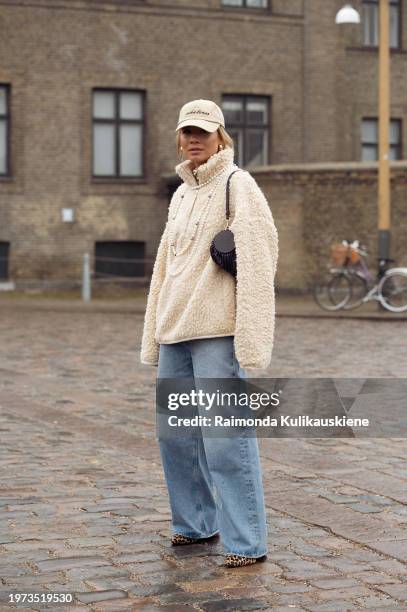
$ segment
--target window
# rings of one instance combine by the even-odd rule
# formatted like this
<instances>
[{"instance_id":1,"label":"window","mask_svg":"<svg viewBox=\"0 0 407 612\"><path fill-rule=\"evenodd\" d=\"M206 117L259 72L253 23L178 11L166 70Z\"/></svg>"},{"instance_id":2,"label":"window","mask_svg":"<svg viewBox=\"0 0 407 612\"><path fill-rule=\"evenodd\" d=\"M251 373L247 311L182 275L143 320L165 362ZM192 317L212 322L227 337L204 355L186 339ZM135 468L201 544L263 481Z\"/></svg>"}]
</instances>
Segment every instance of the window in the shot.
<instances>
[{"instance_id":1,"label":"window","mask_svg":"<svg viewBox=\"0 0 407 612\"><path fill-rule=\"evenodd\" d=\"M378 161L378 144L379 140L378 135L378 122L377 118L367 118L362 120L362 161ZM389 160L396 160L402 158L401 143L401 120L395 119L391 119L390 123L389 142Z\"/></svg>"},{"instance_id":2,"label":"window","mask_svg":"<svg viewBox=\"0 0 407 612\"><path fill-rule=\"evenodd\" d=\"M251 166L264 165L269 162L269 107L270 101L268 97L263 96L241 95L223 95L222 108L224 113L226 126L227 130L234 140L236 156L236 164L243 166Z\"/></svg>"},{"instance_id":3,"label":"window","mask_svg":"<svg viewBox=\"0 0 407 612\"><path fill-rule=\"evenodd\" d=\"M222 6L242 7L245 8L268 8L269 4L269 0L222 0Z\"/></svg>"},{"instance_id":4,"label":"window","mask_svg":"<svg viewBox=\"0 0 407 612\"><path fill-rule=\"evenodd\" d=\"M143 148L144 126L144 92L111 90L94 90L93 95L93 177L134 178L143 177Z\"/></svg>"},{"instance_id":5,"label":"window","mask_svg":"<svg viewBox=\"0 0 407 612\"><path fill-rule=\"evenodd\" d=\"M145 243L134 241L101 241L95 243L95 277L104 277L113 279L141 277L145 277Z\"/></svg>"},{"instance_id":6,"label":"window","mask_svg":"<svg viewBox=\"0 0 407 612\"><path fill-rule=\"evenodd\" d=\"M5 176L9 174L9 128L10 124L9 105L9 86L5 85L0 85L0 175Z\"/></svg>"},{"instance_id":7,"label":"window","mask_svg":"<svg viewBox=\"0 0 407 612\"><path fill-rule=\"evenodd\" d=\"M379 0L363 0L363 27L364 45L371 46L378 46L379 42ZM392 48L398 48L400 45L400 0L390 0L389 10L390 8L390 30L389 34L390 46Z\"/></svg>"}]
</instances>

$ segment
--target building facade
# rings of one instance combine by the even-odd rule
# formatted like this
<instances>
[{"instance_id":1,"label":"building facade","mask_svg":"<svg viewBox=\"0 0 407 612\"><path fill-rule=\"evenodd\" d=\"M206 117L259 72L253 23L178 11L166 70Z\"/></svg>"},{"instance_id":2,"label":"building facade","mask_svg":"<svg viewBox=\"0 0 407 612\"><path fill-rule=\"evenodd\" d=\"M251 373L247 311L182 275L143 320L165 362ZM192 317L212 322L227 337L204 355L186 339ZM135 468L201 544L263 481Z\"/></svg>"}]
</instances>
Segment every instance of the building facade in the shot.
<instances>
[{"instance_id":1,"label":"building facade","mask_svg":"<svg viewBox=\"0 0 407 612\"><path fill-rule=\"evenodd\" d=\"M167 213L168 199L177 183L173 170L178 158L174 133L180 106L194 98L214 99L224 110L227 126L236 143L236 162L250 170L290 164L374 161L377 157L377 84L378 60L377 37L377 0L356 0L353 4L363 17L361 26L336 26L335 15L344 2L327 0L0 0L0 279L79 279L83 253L90 253L96 275L148 278ZM407 111L407 0L391 0L391 158L405 159ZM270 187L271 206L274 188Z\"/></svg>"}]
</instances>

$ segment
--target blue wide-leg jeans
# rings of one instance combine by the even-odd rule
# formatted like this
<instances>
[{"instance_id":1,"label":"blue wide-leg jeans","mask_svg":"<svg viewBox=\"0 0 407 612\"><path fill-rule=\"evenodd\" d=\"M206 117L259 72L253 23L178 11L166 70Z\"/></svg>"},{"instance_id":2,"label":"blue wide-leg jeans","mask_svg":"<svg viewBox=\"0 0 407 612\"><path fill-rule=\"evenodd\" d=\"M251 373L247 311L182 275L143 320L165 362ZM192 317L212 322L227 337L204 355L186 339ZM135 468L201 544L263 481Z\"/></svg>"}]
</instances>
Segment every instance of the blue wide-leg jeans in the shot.
<instances>
[{"instance_id":1,"label":"blue wide-leg jeans","mask_svg":"<svg viewBox=\"0 0 407 612\"><path fill-rule=\"evenodd\" d=\"M172 532L195 538L205 538L219 532L225 551L233 554L252 557L259 557L267 553L267 528L263 487L257 439L255 433L251 436L213 437L198 435L194 437L157 436L168 491L172 517ZM233 336L199 339L160 345L157 379L185 378L198 379L212 378L247 377L246 371L240 366L235 354ZM197 405L196 414L203 414Z\"/></svg>"}]
</instances>

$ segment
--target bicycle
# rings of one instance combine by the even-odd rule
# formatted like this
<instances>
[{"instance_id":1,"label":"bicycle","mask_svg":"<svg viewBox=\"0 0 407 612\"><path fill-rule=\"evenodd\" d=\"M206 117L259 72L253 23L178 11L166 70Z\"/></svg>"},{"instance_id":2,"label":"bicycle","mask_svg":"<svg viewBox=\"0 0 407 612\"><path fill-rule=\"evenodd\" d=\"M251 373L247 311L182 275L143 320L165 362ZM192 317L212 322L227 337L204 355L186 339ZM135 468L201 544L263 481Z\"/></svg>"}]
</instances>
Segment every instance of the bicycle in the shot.
<instances>
[{"instance_id":1,"label":"bicycle","mask_svg":"<svg viewBox=\"0 0 407 612\"><path fill-rule=\"evenodd\" d=\"M331 256L336 264L329 268L328 277L314 286L313 293L315 301L322 309L330 311L354 309L367 302L373 300L379 301L383 307L394 313L407 311L407 267L385 268L390 263L395 261L391 259L383 259L379 261L380 272L375 278L370 272L364 259L367 255L367 249L356 240L352 241L345 240L340 244L333 245L331 249Z\"/></svg>"}]
</instances>

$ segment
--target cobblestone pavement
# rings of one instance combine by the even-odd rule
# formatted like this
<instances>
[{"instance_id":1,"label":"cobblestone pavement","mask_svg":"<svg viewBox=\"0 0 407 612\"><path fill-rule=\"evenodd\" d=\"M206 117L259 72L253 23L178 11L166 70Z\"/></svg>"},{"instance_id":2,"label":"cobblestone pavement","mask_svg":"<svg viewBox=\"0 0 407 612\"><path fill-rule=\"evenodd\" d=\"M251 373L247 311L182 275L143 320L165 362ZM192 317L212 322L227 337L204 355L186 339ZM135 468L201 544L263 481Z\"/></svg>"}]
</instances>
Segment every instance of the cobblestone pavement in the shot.
<instances>
[{"instance_id":1,"label":"cobblestone pavement","mask_svg":"<svg viewBox=\"0 0 407 612\"><path fill-rule=\"evenodd\" d=\"M6 603L10 593L76 593L77 602L67 605L24 604L25 609L92 610L201 611L234 610L407 610L407 441L399 439L259 439L269 526L269 553L267 562L246 568L225 569L221 543L174 548L169 545L170 513L155 434L155 368L138 364L142 315L116 312L57 312L17 310L11 307L1 309L0 386L1 477L0 518L0 611L15 607ZM357 376L405 376L407 369L405 321L388 321L278 318L273 362L267 376Z\"/></svg>"}]
</instances>

